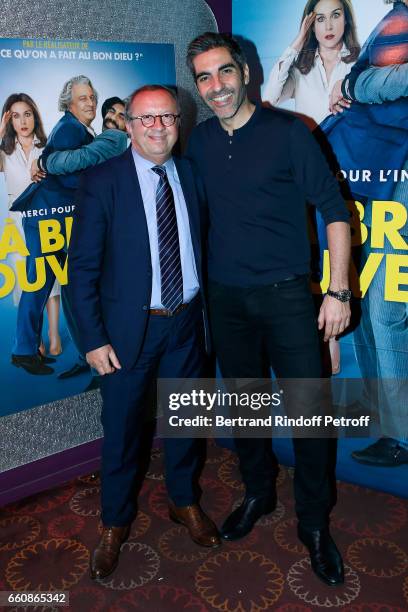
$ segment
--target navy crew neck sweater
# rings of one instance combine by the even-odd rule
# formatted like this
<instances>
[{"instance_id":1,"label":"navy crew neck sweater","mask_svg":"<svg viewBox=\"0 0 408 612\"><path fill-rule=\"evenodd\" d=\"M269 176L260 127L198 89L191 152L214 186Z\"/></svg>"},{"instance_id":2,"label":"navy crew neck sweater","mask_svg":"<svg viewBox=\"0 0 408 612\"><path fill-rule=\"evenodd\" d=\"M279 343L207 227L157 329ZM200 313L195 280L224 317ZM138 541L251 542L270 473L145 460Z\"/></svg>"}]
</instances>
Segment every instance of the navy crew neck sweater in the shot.
<instances>
[{"instance_id":1,"label":"navy crew neck sweater","mask_svg":"<svg viewBox=\"0 0 408 612\"><path fill-rule=\"evenodd\" d=\"M209 250L208 271L211 280L227 285L245 287L268 284L280 281L294 274L307 274L310 269L310 248L307 228L306 203L310 202L320 210L326 224L337 221L349 222L349 215L337 184L317 143L307 127L294 115L281 110L264 108L258 104L249 121L230 136L216 117L206 120L194 129L190 138L187 154L203 180L206 191L210 221L208 245Z\"/></svg>"}]
</instances>

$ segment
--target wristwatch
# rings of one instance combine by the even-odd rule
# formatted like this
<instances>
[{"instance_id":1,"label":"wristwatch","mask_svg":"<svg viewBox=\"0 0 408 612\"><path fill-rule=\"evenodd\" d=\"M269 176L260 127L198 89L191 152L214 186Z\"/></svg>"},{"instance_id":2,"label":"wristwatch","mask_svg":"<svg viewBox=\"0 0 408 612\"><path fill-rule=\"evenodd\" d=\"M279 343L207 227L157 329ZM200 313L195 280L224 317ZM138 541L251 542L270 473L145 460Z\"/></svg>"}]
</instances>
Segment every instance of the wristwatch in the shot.
<instances>
[{"instance_id":1,"label":"wristwatch","mask_svg":"<svg viewBox=\"0 0 408 612\"><path fill-rule=\"evenodd\" d=\"M352 294L351 290L345 289L344 289L337 291L333 291L329 289L327 291L327 295L328 295L337 299L342 302L348 302L351 300Z\"/></svg>"}]
</instances>

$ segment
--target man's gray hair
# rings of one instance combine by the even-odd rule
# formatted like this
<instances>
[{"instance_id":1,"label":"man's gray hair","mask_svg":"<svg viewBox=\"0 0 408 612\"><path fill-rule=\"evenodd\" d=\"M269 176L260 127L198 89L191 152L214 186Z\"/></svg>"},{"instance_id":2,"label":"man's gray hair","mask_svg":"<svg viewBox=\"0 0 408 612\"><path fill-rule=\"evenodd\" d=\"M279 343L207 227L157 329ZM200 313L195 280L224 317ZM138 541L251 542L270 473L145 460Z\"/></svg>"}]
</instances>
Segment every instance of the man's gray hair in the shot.
<instances>
[{"instance_id":1,"label":"man's gray hair","mask_svg":"<svg viewBox=\"0 0 408 612\"><path fill-rule=\"evenodd\" d=\"M98 94L91 82L89 78L83 75L72 77L72 78L65 82L59 97L58 104L58 110L62 112L68 111L70 105L72 101L72 89L74 85L78 84L82 84L89 85L93 91L97 105L98 99Z\"/></svg>"}]
</instances>

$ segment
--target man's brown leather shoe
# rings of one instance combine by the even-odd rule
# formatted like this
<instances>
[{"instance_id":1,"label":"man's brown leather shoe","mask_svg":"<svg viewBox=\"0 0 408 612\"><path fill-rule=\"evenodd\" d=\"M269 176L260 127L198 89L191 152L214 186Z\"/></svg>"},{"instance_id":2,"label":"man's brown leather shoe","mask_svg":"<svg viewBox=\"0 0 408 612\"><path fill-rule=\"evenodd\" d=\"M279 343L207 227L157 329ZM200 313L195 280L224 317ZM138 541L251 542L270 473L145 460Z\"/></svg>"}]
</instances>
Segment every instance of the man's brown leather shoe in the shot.
<instances>
[{"instance_id":1,"label":"man's brown leather shoe","mask_svg":"<svg viewBox=\"0 0 408 612\"><path fill-rule=\"evenodd\" d=\"M180 507L175 506L173 502L169 501L169 516L171 520L187 527L191 538L194 542L201 546L214 548L219 547L221 543L217 528L213 522L202 510L198 504Z\"/></svg>"},{"instance_id":2,"label":"man's brown leather shoe","mask_svg":"<svg viewBox=\"0 0 408 612\"><path fill-rule=\"evenodd\" d=\"M106 577L114 571L117 565L121 546L127 539L130 531L130 526L118 527L110 527L104 526L101 538L99 543L93 554L91 565L91 579L101 579Z\"/></svg>"}]
</instances>

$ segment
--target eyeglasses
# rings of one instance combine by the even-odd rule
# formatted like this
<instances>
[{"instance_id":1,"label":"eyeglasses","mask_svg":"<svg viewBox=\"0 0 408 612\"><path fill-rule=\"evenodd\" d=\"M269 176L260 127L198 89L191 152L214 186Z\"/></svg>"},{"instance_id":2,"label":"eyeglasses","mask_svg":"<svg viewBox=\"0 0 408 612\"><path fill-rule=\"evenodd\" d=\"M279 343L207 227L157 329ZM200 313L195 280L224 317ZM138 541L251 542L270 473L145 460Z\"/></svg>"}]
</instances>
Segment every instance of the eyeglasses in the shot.
<instances>
[{"instance_id":1,"label":"eyeglasses","mask_svg":"<svg viewBox=\"0 0 408 612\"><path fill-rule=\"evenodd\" d=\"M155 126L156 118L160 118L161 124L165 127L169 127L173 125L176 121L176 119L180 118L180 114L175 115L175 114L166 113L161 115L152 115L132 116L128 116L128 120L132 121L137 119L141 120L143 126L147 128Z\"/></svg>"}]
</instances>

